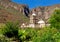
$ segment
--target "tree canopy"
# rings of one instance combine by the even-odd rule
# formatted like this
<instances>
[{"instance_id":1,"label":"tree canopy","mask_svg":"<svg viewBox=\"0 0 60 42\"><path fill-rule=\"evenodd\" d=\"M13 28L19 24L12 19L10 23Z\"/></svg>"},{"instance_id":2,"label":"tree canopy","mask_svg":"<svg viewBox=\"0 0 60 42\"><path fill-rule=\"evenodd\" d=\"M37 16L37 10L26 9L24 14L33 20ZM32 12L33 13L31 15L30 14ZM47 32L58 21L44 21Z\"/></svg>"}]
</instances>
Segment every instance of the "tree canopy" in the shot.
<instances>
[{"instance_id":1,"label":"tree canopy","mask_svg":"<svg viewBox=\"0 0 60 42\"><path fill-rule=\"evenodd\" d=\"M55 9L52 15L51 16L50 21L49 21L51 25L51 27L53 27L59 29L60 27L60 9Z\"/></svg>"}]
</instances>

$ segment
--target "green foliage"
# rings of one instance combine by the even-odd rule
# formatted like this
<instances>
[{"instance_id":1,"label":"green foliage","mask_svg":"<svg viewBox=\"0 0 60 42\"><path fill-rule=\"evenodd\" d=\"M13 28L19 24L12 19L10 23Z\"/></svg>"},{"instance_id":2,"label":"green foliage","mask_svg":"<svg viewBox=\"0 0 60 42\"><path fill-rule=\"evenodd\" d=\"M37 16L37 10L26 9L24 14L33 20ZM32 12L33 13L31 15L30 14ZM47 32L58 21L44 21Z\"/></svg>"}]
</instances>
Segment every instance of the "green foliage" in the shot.
<instances>
[{"instance_id":1,"label":"green foliage","mask_svg":"<svg viewBox=\"0 0 60 42\"><path fill-rule=\"evenodd\" d=\"M49 21L51 25L51 27L53 27L59 29L60 29L60 9L56 9L53 13Z\"/></svg>"},{"instance_id":2,"label":"green foliage","mask_svg":"<svg viewBox=\"0 0 60 42\"><path fill-rule=\"evenodd\" d=\"M3 29L3 35L7 36L8 38L15 37L13 36L17 37L18 33L18 27L19 29L18 24L19 23L7 22L5 27Z\"/></svg>"},{"instance_id":3,"label":"green foliage","mask_svg":"<svg viewBox=\"0 0 60 42\"><path fill-rule=\"evenodd\" d=\"M60 42L60 37L59 39L60 35L60 32L58 32L56 33L51 37L56 41L54 42Z\"/></svg>"},{"instance_id":4,"label":"green foliage","mask_svg":"<svg viewBox=\"0 0 60 42\"><path fill-rule=\"evenodd\" d=\"M54 34L53 30L55 29L45 28L43 30L42 28L39 32L41 33L38 34L39 36L38 35L35 41L38 42L39 41L40 42L51 42L49 41L53 42L54 42L54 41L51 36ZM37 40L38 38L38 41Z\"/></svg>"},{"instance_id":5,"label":"green foliage","mask_svg":"<svg viewBox=\"0 0 60 42\"><path fill-rule=\"evenodd\" d=\"M19 30L18 34L20 42L27 41L28 41L32 38L31 37L27 31L23 29Z\"/></svg>"},{"instance_id":6,"label":"green foliage","mask_svg":"<svg viewBox=\"0 0 60 42\"><path fill-rule=\"evenodd\" d=\"M22 32L22 35L28 34L26 35L31 37L29 38L30 40L28 41L37 42L60 42L60 33L57 29L53 28L49 28L37 29L27 28L29 29L23 29L20 33ZM25 38L26 38L26 36L21 36ZM27 39L25 39L25 40L26 40Z\"/></svg>"}]
</instances>

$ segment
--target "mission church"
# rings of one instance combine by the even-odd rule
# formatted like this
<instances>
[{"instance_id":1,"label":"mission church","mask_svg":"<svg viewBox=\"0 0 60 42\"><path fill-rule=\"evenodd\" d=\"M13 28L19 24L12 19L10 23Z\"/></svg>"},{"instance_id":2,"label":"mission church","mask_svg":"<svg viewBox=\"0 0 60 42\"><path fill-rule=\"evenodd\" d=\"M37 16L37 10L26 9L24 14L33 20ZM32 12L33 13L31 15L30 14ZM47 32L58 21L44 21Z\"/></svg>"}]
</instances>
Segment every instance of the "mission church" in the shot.
<instances>
[{"instance_id":1,"label":"mission church","mask_svg":"<svg viewBox=\"0 0 60 42\"><path fill-rule=\"evenodd\" d=\"M22 23L21 27L31 27L36 28L37 27L42 28L46 26L50 26L49 22L48 21L48 20L55 9L59 9L60 8L56 7L51 11L47 10L44 10L43 7L41 11L41 8L36 9L38 10L34 9L30 12L29 18L30 16L30 21L29 19L30 23L27 25L24 23Z\"/></svg>"}]
</instances>

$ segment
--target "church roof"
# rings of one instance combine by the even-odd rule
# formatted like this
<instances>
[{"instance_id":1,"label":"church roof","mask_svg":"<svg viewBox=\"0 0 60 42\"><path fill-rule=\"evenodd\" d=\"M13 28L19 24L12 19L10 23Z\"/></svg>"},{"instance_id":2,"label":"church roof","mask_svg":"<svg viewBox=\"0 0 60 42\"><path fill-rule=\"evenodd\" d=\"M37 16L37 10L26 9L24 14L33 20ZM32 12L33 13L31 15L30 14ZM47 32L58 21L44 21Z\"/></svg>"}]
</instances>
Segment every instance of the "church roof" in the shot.
<instances>
[{"instance_id":1,"label":"church roof","mask_svg":"<svg viewBox=\"0 0 60 42\"><path fill-rule=\"evenodd\" d=\"M36 16L36 14L34 13L31 15Z\"/></svg>"},{"instance_id":2,"label":"church roof","mask_svg":"<svg viewBox=\"0 0 60 42\"><path fill-rule=\"evenodd\" d=\"M40 24L45 23L45 21L41 20L37 22Z\"/></svg>"}]
</instances>

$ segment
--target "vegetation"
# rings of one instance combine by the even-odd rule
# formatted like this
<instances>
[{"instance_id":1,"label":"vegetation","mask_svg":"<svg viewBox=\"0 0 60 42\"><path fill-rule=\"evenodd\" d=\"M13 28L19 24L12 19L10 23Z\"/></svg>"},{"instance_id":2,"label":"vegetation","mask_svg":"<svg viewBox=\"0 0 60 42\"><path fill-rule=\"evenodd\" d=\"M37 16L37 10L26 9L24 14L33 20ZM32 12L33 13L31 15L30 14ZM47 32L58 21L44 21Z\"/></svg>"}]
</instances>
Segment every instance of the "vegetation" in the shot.
<instances>
[{"instance_id":1,"label":"vegetation","mask_svg":"<svg viewBox=\"0 0 60 42\"><path fill-rule=\"evenodd\" d=\"M18 35L18 30L19 26L18 28L18 23L13 23L9 22L7 23L6 24L6 25L3 29L3 35L4 35L9 38L13 37L17 37Z\"/></svg>"},{"instance_id":2,"label":"vegetation","mask_svg":"<svg viewBox=\"0 0 60 42\"><path fill-rule=\"evenodd\" d=\"M42 29L33 29L34 28L18 29L18 33L14 33L17 32L17 31L13 32L15 29L11 29L7 31L7 33L5 32L3 33L6 39L6 37L9 37L10 38L10 37L13 37L13 39L12 40L14 39L17 40L18 39L18 42L30 42L31 41L31 42L60 42L60 32L56 28L42 28ZM11 35L12 34L12 36L9 36L7 35L9 33L9 35ZM16 37L16 35L18 36ZM10 31L10 30L12 30ZM16 34L14 35L14 34ZM5 29L4 29L5 30ZM6 30L7 30L7 29ZM18 35L17 34L18 34ZM7 35L7 36L6 35ZM15 37L15 38L14 38Z\"/></svg>"},{"instance_id":3,"label":"vegetation","mask_svg":"<svg viewBox=\"0 0 60 42\"><path fill-rule=\"evenodd\" d=\"M9 22L7 23L6 23L4 27L0 30L1 32L1 34L0 35L3 35L1 36L0 37L1 39L2 37L1 41L4 42L12 41L11 42L14 40L17 42L60 42L60 32L57 30L59 29L53 28L48 27L39 29L35 28L36 29L32 28L28 28L24 29L20 28L19 27L18 23L15 23ZM7 41L7 38L10 38L11 40L8 39Z\"/></svg>"},{"instance_id":4,"label":"vegetation","mask_svg":"<svg viewBox=\"0 0 60 42\"><path fill-rule=\"evenodd\" d=\"M50 19L51 28L52 27L59 29L60 29L60 9L55 9Z\"/></svg>"}]
</instances>

